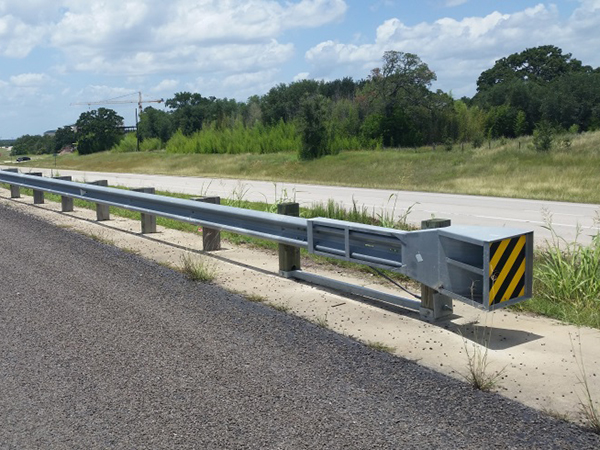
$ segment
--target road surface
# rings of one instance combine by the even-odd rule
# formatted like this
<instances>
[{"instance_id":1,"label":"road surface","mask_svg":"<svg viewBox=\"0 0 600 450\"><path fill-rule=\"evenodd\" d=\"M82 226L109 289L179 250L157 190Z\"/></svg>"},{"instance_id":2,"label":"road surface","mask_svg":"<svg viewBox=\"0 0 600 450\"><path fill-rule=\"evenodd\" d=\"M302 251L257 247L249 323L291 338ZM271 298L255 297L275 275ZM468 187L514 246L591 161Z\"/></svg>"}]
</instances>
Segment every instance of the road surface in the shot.
<instances>
[{"instance_id":1,"label":"road surface","mask_svg":"<svg viewBox=\"0 0 600 450\"><path fill-rule=\"evenodd\" d=\"M288 183L279 183L244 180L117 173L60 170L60 175L71 175L75 181L92 181L105 178L112 185L132 188L141 187L154 187L158 190L196 195L220 196L224 198L242 198L246 200L274 202L285 198L307 205L332 199L348 208L352 207L354 202L360 207L365 207L372 213L398 217L410 210L408 221L417 225L423 220L434 217L452 219L452 224L515 228L534 231L536 242L540 243L552 237L550 232L545 228L547 215L552 216L553 228L559 236L570 242L578 238L580 242L589 243L592 236L600 232L599 224L595 220L600 212L600 205L462 195L430 193ZM47 177L51 175L51 170L27 168L21 171L43 171Z\"/></svg>"},{"instance_id":2,"label":"road surface","mask_svg":"<svg viewBox=\"0 0 600 450\"><path fill-rule=\"evenodd\" d=\"M470 386L391 355L377 351L308 322L226 292L217 287L190 282L176 272L0 205L0 449L126 448L273 449L480 448L550 448L600 449L600 437L501 397L473 390Z\"/></svg>"}]
</instances>

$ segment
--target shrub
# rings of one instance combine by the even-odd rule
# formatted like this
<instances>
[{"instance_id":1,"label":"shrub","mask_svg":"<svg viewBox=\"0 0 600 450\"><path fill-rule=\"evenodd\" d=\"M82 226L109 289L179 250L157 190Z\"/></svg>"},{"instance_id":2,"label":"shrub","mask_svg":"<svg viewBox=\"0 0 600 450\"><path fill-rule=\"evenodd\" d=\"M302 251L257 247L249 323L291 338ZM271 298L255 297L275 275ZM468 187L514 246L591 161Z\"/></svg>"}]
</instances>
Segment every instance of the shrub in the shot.
<instances>
[{"instance_id":1,"label":"shrub","mask_svg":"<svg viewBox=\"0 0 600 450\"><path fill-rule=\"evenodd\" d=\"M127 133L124 137L118 144L111 149L112 152L122 153L123 152L133 152L137 150L137 139L135 133Z\"/></svg>"},{"instance_id":2,"label":"shrub","mask_svg":"<svg viewBox=\"0 0 600 450\"><path fill-rule=\"evenodd\" d=\"M484 137L482 133L477 133L473 138L472 143L472 147L475 149L482 147L484 141Z\"/></svg>"},{"instance_id":3,"label":"shrub","mask_svg":"<svg viewBox=\"0 0 600 450\"><path fill-rule=\"evenodd\" d=\"M541 121L536 127L533 134L533 145L536 150L545 152L549 151L552 147L554 138L554 133L552 128L550 124L546 121Z\"/></svg>"},{"instance_id":4,"label":"shrub","mask_svg":"<svg viewBox=\"0 0 600 450\"><path fill-rule=\"evenodd\" d=\"M448 150L448 152L453 150L454 142L452 138L448 137L445 141L444 143L444 147L447 152Z\"/></svg>"}]
</instances>

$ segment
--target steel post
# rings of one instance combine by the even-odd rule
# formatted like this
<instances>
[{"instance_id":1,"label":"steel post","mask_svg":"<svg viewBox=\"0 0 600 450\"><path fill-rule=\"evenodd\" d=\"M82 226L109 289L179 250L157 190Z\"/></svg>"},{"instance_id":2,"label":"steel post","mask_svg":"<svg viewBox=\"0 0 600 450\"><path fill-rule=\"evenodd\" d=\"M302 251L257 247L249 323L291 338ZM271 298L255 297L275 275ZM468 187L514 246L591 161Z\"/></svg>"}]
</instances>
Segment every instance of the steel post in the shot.
<instances>
[{"instance_id":1,"label":"steel post","mask_svg":"<svg viewBox=\"0 0 600 450\"><path fill-rule=\"evenodd\" d=\"M293 246L282 244L278 244L279 264L279 269L280 273L288 272L301 269L300 252L300 248ZM277 214L299 217L300 208L298 203L282 203L277 205Z\"/></svg>"},{"instance_id":2,"label":"steel post","mask_svg":"<svg viewBox=\"0 0 600 450\"><path fill-rule=\"evenodd\" d=\"M64 212L72 212L74 209L74 201L73 197L61 196L61 211ZM72 177L70 176L56 176L51 178L61 180L68 181L72 181Z\"/></svg>"},{"instance_id":3,"label":"steel post","mask_svg":"<svg viewBox=\"0 0 600 450\"><path fill-rule=\"evenodd\" d=\"M207 227L202 227L203 247L203 251L216 251L221 249L221 239L220 230L215 228ZM204 197L193 199L200 202L213 204L220 205L220 197L216 196L211 197Z\"/></svg>"},{"instance_id":4,"label":"steel post","mask_svg":"<svg viewBox=\"0 0 600 450\"><path fill-rule=\"evenodd\" d=\"M156 216L151 214L141 213L141 234L157 233ZM139 188L133 189L133 191L151 194L155 194L155 187L148 187L146 188Z\"/></svg>"},{"instance_id":5,"label":"steel post","mask_svg":"<svg viewBox=\"0 0 600 450\"><path fill-rule=\"evenodd\" d=\"M11 198L20 198L20 187L21 186L13 184L8 185L10 186ZM8 169L3 169L3 171L9 172L18 173L18 169L16 168L10 168Z\"/></svg>"},{"instance_id":6,"label":"steel post","mask_svg":"<svg viewBox=\"0 0 600 450\"><path fill-rule=\"evenodd\" d=\"M96 209L97 221L105 221L110 220L110 207L106 204L96 203ZM99 180L87 183L90 184L106 187L108 186L108 180Z\"/></svg>"},{"instance_id":7,"label":"steel post","mask_svg":"<svg viewBox=\"0 0 600 450\"><path fill-rule=\"evenodd\" d=\"M40 190L33 190L33 200L34 204L44 204L44 191ZM44 173L40 172L30 172L29 175L42 177Z\"/></svg>"}]
</instances>

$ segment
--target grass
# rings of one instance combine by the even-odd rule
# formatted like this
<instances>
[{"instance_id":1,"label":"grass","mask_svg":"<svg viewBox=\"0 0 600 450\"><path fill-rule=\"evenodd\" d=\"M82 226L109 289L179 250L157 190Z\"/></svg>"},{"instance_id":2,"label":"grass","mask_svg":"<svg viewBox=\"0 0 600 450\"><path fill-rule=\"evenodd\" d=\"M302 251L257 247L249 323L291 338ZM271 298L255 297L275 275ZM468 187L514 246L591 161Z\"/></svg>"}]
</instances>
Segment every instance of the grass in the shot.
<instances>
[{"instance_id":1,"label":"grass","mask_svg":"<svg viewBox=\"0 0 600 450\"><path fill-rule=\"evenodd\" d=\"M322 328L329 328L329 323L327 315L327 313L326 312L324 316L318 316L312 320L313 323Z\"/></svg>"},{"instance_id":2,"label":"grass","mask_svg":"<svg viewBox=\"0 0 600 450\"><path fill-rule=\"evenodd\" d=\"M379 351L390 353L394 353L396 349L392 346L389 346L381 342L377 341L368 341L367 340L366 345L372 349Z\"/></svg>"},{"instance_id":3,"label":"grass","mask_svg":"<svg viewBox=\"0 0 600 450\"><path fill-rule=\"evenodd\" d=\"M104 233L100 232L99 233L89 232L85 232L81 234L83 234L96 241L103 244L108 245L114 246L115 244L114 240L111 239L106 237Z\"/></svg>"},{"instance_id":4,"label":"grass","mask_svg":"<svg viewBox=\"0 0 600 450\"><path fill-rule=\"evenodd\" d=\"M600 174L596 168L600 166L600 132L590 132L571 136L572 144L568 148L558 145L548 152L541 153L532 148L530 137L513 140L502 139L478 149L456 145L452 151L445 151L443 146L400 149L346 151L311 161L299 161L295 152L256 154L174 154L163 151L123 153L109 152L84 156L62 155L58 158L57 169L95 170L99 167L106 171L269 180L276 182L295 182L364 187L482 195L592 203L600 203L600 191L596 187L600 182ZM54 168L54 158L50 156L35 156L34 166Z\"/></svg>"},{"instance_id":5,"label":"grass","mask_svg":"<svg viewBox=\"0 0 600 450\"><path fill-rule=\"evenodd\" d=\"M268 300L267 299L266 297L259 294L240 294L250 302L260 303L264 303Z\"/></svg>"},{"instance_id":6,"label":"grass","mask_svg":"<svg viewBox=\"0 0 600 450\"><path fill-rule=\"evenodd\" d=\"M209 283L215 280L216 274L216 267L212 264L201 258L190 253L184 253L181 258L181 271L192 280L204 283Z\"/></svg>"},{"instance_id":7,"label":"grass","mask_svg":"<svg viewBox=\"0 0 600 450\"><path fill-rule=\"evenodd\" d=\"M593 237L591 245L583 245L576 240L572 242L567 242L555 233L551 223L552 217L546 216L546 228L551 231L552 238L546 245L536 250L534 265L534 298L526 302L516 305L515 309L532 312L555 318L559 320L581 326L587 326L600 329L600 233Z\"/></svg>"},{"instance_id":8,"label":"grass","mask_svg":"<svg viewBox=\"0 0 600 450\"><path fill-rule=\"evenodd\" d=\"M583 398L579 397L580 410L583 417L585 425L592 431L597 434L600 434L600 403L596 402L592 395L590 390L589 379L585 366L583 358L583 353L580 334L578 336L579 358L575 356L579 372L578 380L583 392ZM576 355L575 346L571 337L571 343L574 355Z\"/></svg>"},{"instance_id":9,"label":"grass","mask_svg":"<svg viewBox=\"0 0 600 450\"><path fill-rule=\"evenodd\" d=\"M269 306L278 311L286 313L290 311L291 309L289 305L280 304L272 303L265 303Z\"/></svg>"},{"instance_id":10,"label":"grass","mask_svg":"<svg viewBox=\"0 0 600 450\"><path fill-rule=\"evenodd\" d=\"M467 364L468 372L462 375L468 383L476 389L486 392L492 391L496 387L504 372L505 368L498 371L491 371L489 367L490 363L488 358L489 354L489 344L491 336L491 328L486 334L485 330L482 337L475 334L475 341L470 344L467 339L463 336L463 343L467 359Z\"/></svg>"}]
</instances>

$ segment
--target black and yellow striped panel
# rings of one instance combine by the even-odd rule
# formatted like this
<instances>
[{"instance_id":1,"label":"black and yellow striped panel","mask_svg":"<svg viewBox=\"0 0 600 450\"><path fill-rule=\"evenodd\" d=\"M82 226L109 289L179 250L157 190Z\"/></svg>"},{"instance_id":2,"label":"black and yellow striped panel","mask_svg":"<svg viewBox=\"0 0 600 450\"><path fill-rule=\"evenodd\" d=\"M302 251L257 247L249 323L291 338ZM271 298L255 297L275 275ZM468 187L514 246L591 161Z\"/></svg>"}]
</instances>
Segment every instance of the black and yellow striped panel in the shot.
<instances>
[{"instance_id":1,"label":"black and yellow striped panel","mask_svg":"<svg viewBox=\"0 0 600 450\"><path fill-rule=\"evenodd\" d=\"M495 242L490 245L489 286L489 304L490 306L516 298L523 296L525 292L526 247L526 235Z\"/></svg>"}]
</instances>

